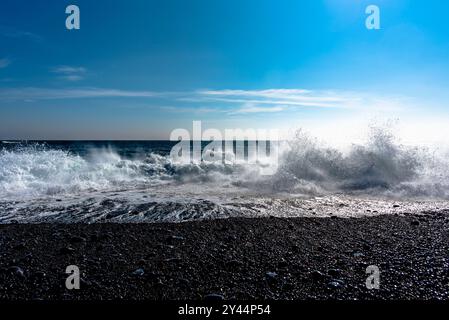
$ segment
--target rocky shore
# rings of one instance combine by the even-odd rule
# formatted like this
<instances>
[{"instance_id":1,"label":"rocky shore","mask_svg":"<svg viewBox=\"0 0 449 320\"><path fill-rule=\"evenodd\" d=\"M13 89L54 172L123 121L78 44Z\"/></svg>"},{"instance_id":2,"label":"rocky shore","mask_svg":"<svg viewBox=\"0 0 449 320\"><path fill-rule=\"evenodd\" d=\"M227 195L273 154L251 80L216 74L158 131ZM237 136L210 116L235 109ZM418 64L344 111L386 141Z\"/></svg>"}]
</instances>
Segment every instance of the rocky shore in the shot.
<instances>
[{"instance_id":1,"label":"rocky shore","mask_svg":"<svg viewBox=\"0 0 449 320\"><path fill-rule=\"evenodd\" d=\"M260 299L301 300L408 300L449 299L449 212L428 212L421 215L388 215L358 218L273 218L250 219L238 218L167 224L0 224L0 300L107 300L111 299L142 300ZM64 284L68 276L65 272L68 265L78 265L81 275L80 290L68 290ZM366 289L366 268L372 264L380 268L380 289Z\"/></svg>"}]
</instances>

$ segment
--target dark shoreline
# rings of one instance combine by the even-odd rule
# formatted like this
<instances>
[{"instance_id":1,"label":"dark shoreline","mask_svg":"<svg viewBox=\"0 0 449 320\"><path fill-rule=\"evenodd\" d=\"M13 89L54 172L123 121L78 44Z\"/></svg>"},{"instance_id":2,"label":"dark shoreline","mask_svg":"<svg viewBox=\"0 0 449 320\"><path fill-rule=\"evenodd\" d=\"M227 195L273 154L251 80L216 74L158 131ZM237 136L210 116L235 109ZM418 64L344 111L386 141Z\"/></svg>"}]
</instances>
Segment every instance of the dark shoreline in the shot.
<instances>
[{"instance_id":1,"label":"dark shoreline","mask_svg":"<svg viewBox=\"0 0 449 320\"><path fill-rule=\"evenodd\" d=\"M16 224L0 225L0 300L107 300L111 299L140 300L200 300L208 297L229 299L308 300L408 300L449 299L449 213L427 213L419 216L388 215L358 218L269 218L210 220L173 224ZM81 272L81 290L67 290L65 285L67 265L77 265ZM366 268L370 265L377 265L381 270L379 290L367 290L366 285Z\"/></svg>"}]
</instances>

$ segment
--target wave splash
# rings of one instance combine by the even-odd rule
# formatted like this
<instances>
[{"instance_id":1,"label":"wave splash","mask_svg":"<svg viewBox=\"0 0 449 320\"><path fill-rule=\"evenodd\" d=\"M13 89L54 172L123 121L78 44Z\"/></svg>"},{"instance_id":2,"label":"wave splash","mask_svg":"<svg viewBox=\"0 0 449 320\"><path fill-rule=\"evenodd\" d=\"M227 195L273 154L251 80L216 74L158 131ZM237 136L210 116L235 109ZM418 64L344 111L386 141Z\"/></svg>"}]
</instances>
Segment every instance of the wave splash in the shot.
<instances>
[{"instance_id":1,"label":"wave splash","mask_svg":"<svg viewBox=\"0 0 449 320\"><path fill-rule=\"evenodd\" d=\"M186 164L181 165L172 163L169 157L151 152L142 158L129 159L122 157L112 149L91 149L85 157L63 150L57 150L49 148L44 144L34 144L32 145L21 145L11 150L6 149L0 150L0 198L30 198L95 191L128 190L148 188L170 182L183 183L192 183L232 181L236 176L244 177L252 171L244 165L226 165L212 162L208 163Z\"/></svg>"},{"instance_id":2,"label":"wave splash","mask_svg":"<svg viewBox=\"0 0 449 320\"><path fill-rule=\"evenodd\" d=\"M130 183L138 183L143 180L138 168L139 164L132 161L124 160L113 153L100 153L90 161L81 157L62 150L51 150L40 144L28 146L21 146L12 150L3 149L0 153L0 194L7 196L25 197L30 196L53 195L66 192L76 192L92 190L100 190Z\"/></svg>"},{"instance_id":3,"label":"wave splash","mask_svg":"<svg viewBox=\"0 0 449 320\"><path fill-rule=\"evenodd\" d=\"M438 198L449 199L449 164L444 157L423 147L409 147L399 144L390 132L382 128L372 128L370 136L364 145L352 145L349 149L344 151L327 146L301 131L297 132L295 138L285 142L280 153L277 173L271 176L261 176L256 165L227 165L220 163L196 163L181 165L173 164L168 155L149 153L143 157L130 159L122 157L112 149L93 149L84 157L68 151L50 148L44 144L22 145L0 150L0 198L31 198L97 191L130 190L157 187L164 184L186 185L187 189L193 184L207 188L208 183L271 194L280 193L311 195L347 194L376 196Z\"/></svg>"},{"instance_id":4,"label":"wave splash","mask_svg":"<svg viewBox=\"0 0 449 320\"><path fill-rule=\"evenodd\" d=\"M282 156L279 169L269 183L270 188L281 191L311 194L320 194L339 193L361 195L380 195L396 197L426 197L449 198L449 163L444 158L424 147L412 147L399 144L391 132L384 128L372 127L366 145L353 145L344 152L334 148L328 147L301 131L297 131L295 139L288 142L288 146Z\"/></svg>"}]
</instances>

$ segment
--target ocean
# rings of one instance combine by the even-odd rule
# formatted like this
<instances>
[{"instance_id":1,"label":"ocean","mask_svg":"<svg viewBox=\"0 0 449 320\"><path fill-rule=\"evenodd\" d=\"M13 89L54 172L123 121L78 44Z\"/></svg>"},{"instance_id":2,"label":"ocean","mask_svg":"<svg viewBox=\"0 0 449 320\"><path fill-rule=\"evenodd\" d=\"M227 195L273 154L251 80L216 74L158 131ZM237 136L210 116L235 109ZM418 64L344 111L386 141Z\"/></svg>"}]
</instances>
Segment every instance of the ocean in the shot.
<instances>
[{"instance_id":1,"label":"ocean","mask_svg":"<svg viewBox=\"0 0 449 320\"><path fill-rule=\"evenodd\" d=\"M335 216L348 217L381 214L401 214L443 210L448 205L448 167L444 152L398 144L392 136L383 131L377 131L362 145L353 145L345 151L326 146L317 140L304 134L299 134L293 139L284 143L279 155L276 171L271 175L260 175L262 164L250 163L195 162L182 164L172 163L169 153L176 142L166 141L1 141L0 146L0 223L30 223L53 222L65 223L86 222L178 222L201 219L272 216L283 217L310 216Z\"/></svg>"}]
</instances>

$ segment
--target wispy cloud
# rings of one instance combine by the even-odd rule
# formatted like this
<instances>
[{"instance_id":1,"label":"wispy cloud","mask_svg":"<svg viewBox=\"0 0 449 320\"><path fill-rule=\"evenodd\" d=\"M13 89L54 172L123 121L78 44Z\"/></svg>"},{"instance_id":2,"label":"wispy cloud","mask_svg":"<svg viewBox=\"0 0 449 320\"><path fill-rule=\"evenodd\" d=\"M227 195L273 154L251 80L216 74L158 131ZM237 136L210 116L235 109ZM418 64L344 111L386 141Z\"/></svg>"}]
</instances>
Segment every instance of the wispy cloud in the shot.
<instances>
[{"instance_id":1,"label":"wispy cloud","mask_svg":"<svg viewBox=\"0 0 449 320\"><path fill-rule=\"evenodd\" d=\"M1 60L0 58L0 69L8 67L11 63L11 60L6 58L2 58Z\"/></svg>"},{"instance_id":2,"label":"wispy cloud","mask_svg":"<svg viewBox=\"0 0 449 320\"><path fill-rule=\"evenodd\" d=\"M59 78L62 79L69 81L78 81L84 79L85 76L87 72L87 69L83 67L63 66L59 66L52 69L52 72L59 75Z\"/></svg>"},{"instance_id":3,"label":"wispy cloud","mask_svg":"<svg viewBox=\"0 0 449 320\"><path fill-rule=\"evenodd\" d=\"M291 112L295 112L303 108L327 110L336 109L359 111L369 111L384 112L401 110L410 103L410 99L405 97L389 97L366 93L331 91L312 91L300 89L276 89L248 91L244 90L207 90L184 92L161 92L113 89L92 87L70 88L59 88L18 87L14 88L0 88L0 101L19 101L58 100L93 98L145 98L158 99L158 103L164 101L169 107L158 107L162 110L173 113L214 113L222 115L247 115ZM80 67L61 66L52 71L67 76L85 72L86 68Z\"/></svg>"},{"instance_id":4,"label":"wispy cloud","mask_svg":"<svg viewBox=\"0 0 449 320\"><path fill-rule=\"evenodd\" d=\"M114 97L121 98L119 97L128 98L151 97L157 96L158 93L147 91L133 91L114 89L92 88L62 89L53 89L41 88L28 87L24 88L10 88L0 89L0 100L40 100L63 99L97 98L109 98Z\"/></svg>"},{"instance_id":5,"label":"wispy cloud","mask_svg":"<svg viewBox=\"0 0 449 320\"><path fill-rule=\"evenodd\" d=\"M304 107L337 108L342 108L347 107L354 102L354 97L347 97L331 92L317 91L313 91L302 89L269 89L265 90L203 90L197 92L198 97L194 98L202 101L234 103L242 104L283 106Z\"/></svg>"},{"instance_id":6,"label":"wispy cloud","mask_svg":"<svg viewBox=\"0 0 449 320\"><path fill-rule=\"evenodd\" d=\"M31 32L16 29L16 28L5 26L0 26L0 36L11 38L26 38L32 41L36 42L40 42L44 39L41 36Z\"/></svg>"},{"instance_id":7,"label":"wispy cloud","mask_svg":"<svg viewBox=\"0 0 449 320\"><path fill-rule=\"evenodd\" d=\"M218 108L198 107L185 107L163 106L165 107L160 107L160 109L166 111L174 113L202 113L200 114L209 113L221 113L226 111Z\"/></svg>"},{"instance_id":8,"label":"wispy cloud","mask_svg":"<svg viewBox=\"0 0 449 320\"><path fill-rule=\"evenodd\" d=\"M238 114L259 113L272 113L284 111L287 108L284 106L262 107L255 105L251 103L247 103L238 109L233 111L227 112L230 114Z\"/></svg>"},{"instance_id":9,"label":"wispy cloud","mask_svg":"<svg viewBox=\"0 0 449 320\"><path fill-rule=\"evenodd\" d=\"M378 111L396 111L402 109L409 98L405 97L390 97L374 94L350 91L324 90L288 89L278 89L254 90L204 90L196 91L196 95L192 95L189 97L180 98L180 100L194 102L227 104L228 106L239 105L228 113L233 114L278 112L297 110L301 108L348 109L363 111L363 110Z\"/></svg>"}]
</instances>

